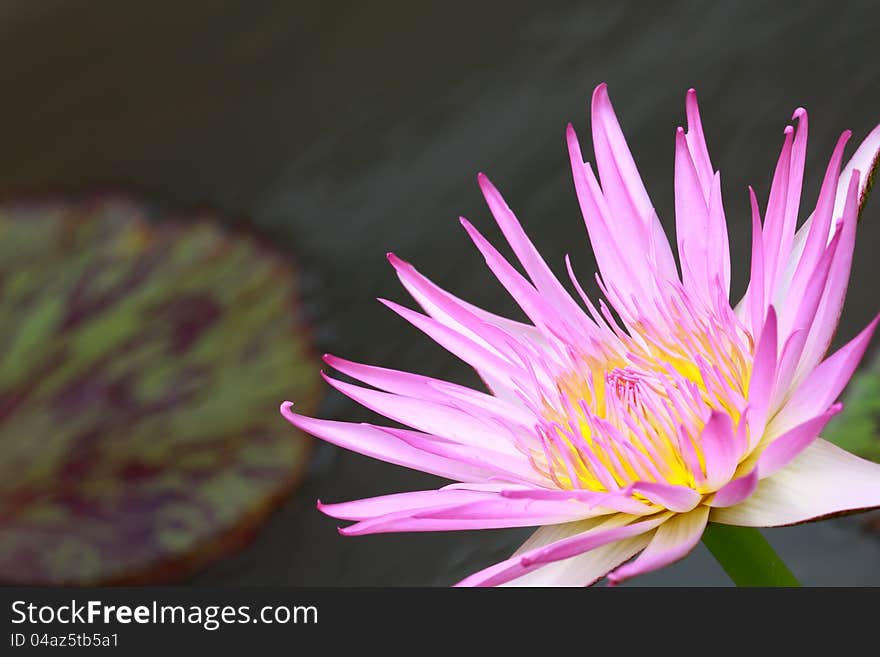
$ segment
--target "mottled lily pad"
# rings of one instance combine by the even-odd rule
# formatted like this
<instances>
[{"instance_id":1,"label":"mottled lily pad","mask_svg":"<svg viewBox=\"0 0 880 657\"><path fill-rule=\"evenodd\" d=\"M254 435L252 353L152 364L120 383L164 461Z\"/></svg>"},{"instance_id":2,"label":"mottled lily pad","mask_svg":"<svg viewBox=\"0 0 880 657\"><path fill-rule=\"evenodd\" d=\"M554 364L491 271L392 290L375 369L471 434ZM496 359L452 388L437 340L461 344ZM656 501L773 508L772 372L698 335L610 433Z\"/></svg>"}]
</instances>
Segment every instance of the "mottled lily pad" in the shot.
<instances>
[{"instance_id":1,"label":"mottled lily pad","mask_svg":"<svg viewBox=\"0 0 880 657\"><path fill-rule=\"evenodd\" d=\"M839 446L865 458L880 462L880 354L878 354L869 365L858 371L850 382L843 397L844 411L832 420L823 432L823 437Z\"/></svg>"},{"instance_id":2,"label":"mottled lily pad","mask_svg":"<svg viewBox=\"0 0 880 657\"><path fill-rule=\"evenodd\" d=\"M0 580L5 582L90 584L165 581L181 576L246 541L263 518L297 481L307 457L309 439L277 421L278 400L294 397L307 409L317 393L316 366L296 311L296 272L280 257L252 238L226 231L208 215L152 222L142 206L118 198L85 202L0 204Z\"/></svg>"}]
</instances>

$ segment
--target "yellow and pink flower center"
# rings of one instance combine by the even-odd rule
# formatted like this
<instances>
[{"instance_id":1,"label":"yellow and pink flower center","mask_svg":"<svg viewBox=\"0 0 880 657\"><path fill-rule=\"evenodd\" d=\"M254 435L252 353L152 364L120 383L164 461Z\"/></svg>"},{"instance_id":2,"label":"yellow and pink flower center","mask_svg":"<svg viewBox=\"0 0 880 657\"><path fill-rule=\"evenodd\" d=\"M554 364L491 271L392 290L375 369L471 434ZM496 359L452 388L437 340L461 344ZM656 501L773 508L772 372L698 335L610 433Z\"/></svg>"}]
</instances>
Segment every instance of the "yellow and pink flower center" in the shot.
<instances>
[{"instance_id":1,"label":"yellow and pink flower center","mask_svg":"<svg viewBox=\"0 0 880 657\"><path fill-rule=\"evenodd\" d=\"M677 317L663 328L634 323L602 357L582 356L577 366L555 377L555 392L541 399L540 448L531 450L532 463L562 488L601 492L622 489L632 483L645 481L686 486L705 494L713 492L706 484L706 468L701 433L713 410L727 414L735 428L741 423L746 404L754 346L751 336L729 316L719 320L708 312L701 317Z\"/></svg>"}]
</instances>

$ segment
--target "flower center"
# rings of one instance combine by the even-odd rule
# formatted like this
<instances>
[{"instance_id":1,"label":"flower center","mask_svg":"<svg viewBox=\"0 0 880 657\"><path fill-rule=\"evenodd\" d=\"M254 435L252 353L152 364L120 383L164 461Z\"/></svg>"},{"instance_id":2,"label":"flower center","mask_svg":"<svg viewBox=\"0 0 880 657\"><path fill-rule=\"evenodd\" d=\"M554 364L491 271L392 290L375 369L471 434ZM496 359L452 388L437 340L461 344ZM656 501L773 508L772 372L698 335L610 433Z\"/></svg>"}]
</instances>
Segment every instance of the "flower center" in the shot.
<instances>
[{"instance_id":1,"label":"flower center","mask_svg":"<svg viewBox=\"0 0 880 657\"><path fill-rule=\"evenodd\" d=\"M554 377L556 387L552 394L542 394L538 432L541 447L531 453L533 464L563 488L602 491L618 490L638 480L687 486L704 493L713 492L707 487L702 431L713 410L728 414L735 428L744 414L751 368L753 343L750 336L728 316L722 321L707 313L697 319L692 315L671 318L668 326L657 326L639 322L628 327L629 332L618 336L619 342L613 351L606 349L601 359L591 355L580 356L575 366Z\"/></svg>"}]
</instances>

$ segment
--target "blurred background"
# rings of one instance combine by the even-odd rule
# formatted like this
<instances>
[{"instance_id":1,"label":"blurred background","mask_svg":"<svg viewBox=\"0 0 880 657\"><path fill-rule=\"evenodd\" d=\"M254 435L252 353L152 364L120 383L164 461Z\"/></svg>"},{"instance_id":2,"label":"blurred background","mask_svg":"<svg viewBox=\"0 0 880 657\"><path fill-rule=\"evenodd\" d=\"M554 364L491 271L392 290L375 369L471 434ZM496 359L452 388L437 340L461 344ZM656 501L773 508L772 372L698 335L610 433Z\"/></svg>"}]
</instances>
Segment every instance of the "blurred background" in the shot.
<instances>
[{"instance_id":1,"label":"blurred background","mask_svg":"<svg viewBox=\"0 0 880 657\"><path fill-rule=\"evenodd\" d=\"M831 149L842 130L853 129L855 145L880 121L880 69L876 66L879 18L873 2L375 2L127 2L7 0L0 5L0 218L6 226L7 287L0 299L0 373L0 473L0 580L185 582L195 585L447 585L512 553L529 530L342 537L313 504L436 486L436 479L315 443L296 434L277 414L277 403L288 398L326 418L361 420L372 416L313 379L323 352L479 386L475 374L376 302L377 295L409 303L384 257L392 250L452 292L494 311L517 316L517 311L470 245L456 218L464 214L499 245L501 240L475 184L478 170L490 175L558 274L567 252L586 283L595 269L571 182L563 129L571 120L589 149L588 101L595 85L604 80L667 234L673 235L673 134L684 121L684 92L696 87L713 164L722 171L737 298L746 287L750 234L747 185L753 184L764 206L785 123L798 105L810 111L810 136L802 217L812 209ZM809 585L880 585L880 537L864 515L765 532L801 581ZM111 363L175 390L187 382L166 423L148 425L116 394L120 378L101 347L121 332L139 336L161 297L176 298L181 280L200 286L185 302L187 336L208 311L218 313L216 340L195 353L192 370L163 334L150 333L140 358L126 364L131 342L120 343ZM860 223L849 295L836 345L850 338L878 312L880 198L870 200ZM51 323L38 311L62 297L76 299L81 278L108 276L114 294L94 312L117 317L137 298L139 318L81 338L77 323ZM96 377L89 363L100 363L112 384L59 407L58 389L43 397L28 391L50 387L57 363L36 339L22 344L32 314L56 353L88 352L87 363L57 385L79 391ZM637 580L637 585L728 585L728 579L702 546L680 564ZM97 399L113 422L71 430L67 424ZM30 292L16 298L8 281L28 264ZM165 277L154 293L128 259L154 261L144 278ZM21 252L45 239L48 256L22 259ZM270 324L285 327L252 344L243 339ZM172 414L195 405L201 410L180 424ZM89 252L112 273L92 275ZM17 348L16 372L7 362L11 344ZM253 290L229 291L250 276ZM188 264L169 266L179 249ZM69 466L69 453L92 465ZM101 490L80 490L100 476ZM16 513L39 507L25 523ZM104 456L111 468L89 470ZM266 449L253 454L254 435Z\"/></svg>"}]
</instances>

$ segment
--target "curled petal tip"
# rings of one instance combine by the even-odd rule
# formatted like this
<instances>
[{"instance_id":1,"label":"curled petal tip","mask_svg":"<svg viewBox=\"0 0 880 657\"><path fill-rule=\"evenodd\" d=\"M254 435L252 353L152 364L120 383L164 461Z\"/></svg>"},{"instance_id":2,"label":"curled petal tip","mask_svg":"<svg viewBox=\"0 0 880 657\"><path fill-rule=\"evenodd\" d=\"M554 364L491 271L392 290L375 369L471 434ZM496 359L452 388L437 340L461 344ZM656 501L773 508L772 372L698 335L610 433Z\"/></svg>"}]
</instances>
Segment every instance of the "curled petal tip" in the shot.
<instances>
[{"instance_id":1,"label":"curled petal tip","mask_svg":"<svg viewBox=\"0 0 880 657\"><path fill-rule=\"evenodd\" d=\"M791 125L786 125L784 129L784 135L788 136L792 135L794 131L794 127Z\"/></svg>"},{"instance_id":2,"label":"curled petal tip","mask_svg":"<svg viewBox=\"0 0 880 657\"><path fill-rule=\"evenodd\" d=\"M280 413L285 414L290 413L293 406L293 402L289 401L283 401L280 406Z\"/></svg>"},{"instance_id":3,"label":"curled petal tip","mask_svg":"<svg viewBox=\"0 0 880 657\"><path fill-rule=\"evenodd\" d=\"M696 96L696 92L695 88L691 87L688 90L686 95L690 97L694 97Z\"/></svg>"},{"instance_id":4,"label":"curled petal tip","mask_svg":"<svg viewBox=\"0 0 880 657\"><path fill-rule=\"evenodd\" d=\"M390 264L396 269L402 268L407 265L406 261L405 261L400 258L393 252L386 253L386 257Z\"/></svg>"}]
</instances>

